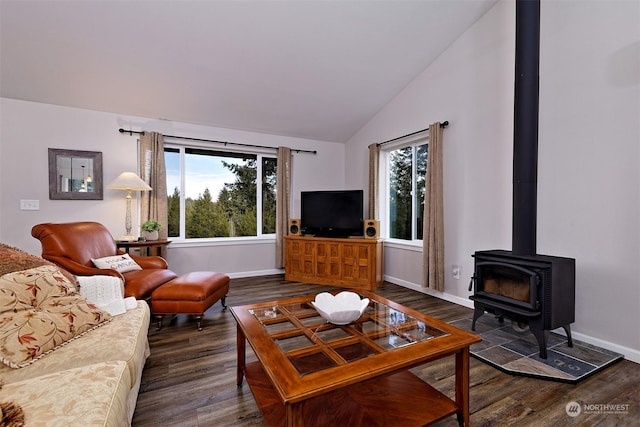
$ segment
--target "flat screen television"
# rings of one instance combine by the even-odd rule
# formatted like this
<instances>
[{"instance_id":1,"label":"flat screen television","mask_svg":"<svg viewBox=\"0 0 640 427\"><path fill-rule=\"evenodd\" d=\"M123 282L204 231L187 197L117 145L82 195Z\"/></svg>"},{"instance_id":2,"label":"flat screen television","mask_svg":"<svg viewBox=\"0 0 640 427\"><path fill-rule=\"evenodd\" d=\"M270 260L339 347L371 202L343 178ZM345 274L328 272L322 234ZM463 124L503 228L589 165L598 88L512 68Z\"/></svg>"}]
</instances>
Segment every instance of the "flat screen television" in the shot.
<instances>
[{"instance_id":1,"label":"flat screen television","mask_svg":"<svg viewBox=\"0 0 640 427\"><path fill-rule=\"evenodd\" d=\"M319 237L340 237L363 236L363 190L340 190L336 191L301 191L301 234L306 235L311 235Z\"/></svg>"}]
</instances>

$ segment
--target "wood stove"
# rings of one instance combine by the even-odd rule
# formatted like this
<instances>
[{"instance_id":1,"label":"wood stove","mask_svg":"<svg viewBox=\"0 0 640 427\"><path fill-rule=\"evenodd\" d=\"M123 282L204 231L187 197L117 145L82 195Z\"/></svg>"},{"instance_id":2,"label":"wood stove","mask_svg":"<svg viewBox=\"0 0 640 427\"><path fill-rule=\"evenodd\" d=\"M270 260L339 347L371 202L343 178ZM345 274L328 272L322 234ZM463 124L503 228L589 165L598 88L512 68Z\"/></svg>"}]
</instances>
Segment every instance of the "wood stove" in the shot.
<instances>
[{"instance_id":1,"label":"wood stove","mask_svg":"<svg viewBox=\"0 0 640 427\"><path fill-rule=\"evenodd\" d=\"M474 331L477 319L485 312L495 313L501 321L506 317L511 319L517 327L524 329L528 327L538 341L541 358L547 358L547 339L550 330L563 327L567 334L569 347L573 345L569 325L575 321L575 259L536 254L538 130L539 91L540 0L516 0L516 39L514 107L512 251L497 250L475 252L474 273L469 290L475 289L472 298L475 308L472 327Z\"/></svg>"},{"instance_id":2,"label":"wood stove","mask_svg":"<svg viewBox=\"0 0 640 427\"><path fill-rule=\"evenodd\" d=\"M501 250L477 251L474 255L474 274L471 285L475 290L472 298L475 307L472 325L474 331L476 322L485 312L494 313L502 322L506 316L514 323L514 327L524 330L528 327L535 337L539 345L539 354L541 358L547 359L547 344L549 331L560 327L564 328L568 338L568 345L572 347L570 324L575 321L575 260L570 258L542 255L517 255L510 251Z\"/></svg>"}]
</instances>

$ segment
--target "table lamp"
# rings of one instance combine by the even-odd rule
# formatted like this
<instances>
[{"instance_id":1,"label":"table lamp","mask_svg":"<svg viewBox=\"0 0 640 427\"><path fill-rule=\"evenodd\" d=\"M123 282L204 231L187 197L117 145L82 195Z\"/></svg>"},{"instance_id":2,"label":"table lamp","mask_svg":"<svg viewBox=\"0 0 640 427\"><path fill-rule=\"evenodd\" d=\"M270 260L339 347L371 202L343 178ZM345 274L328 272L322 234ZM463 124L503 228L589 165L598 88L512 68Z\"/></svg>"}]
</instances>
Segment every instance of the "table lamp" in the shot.
<instances>
[{"instance_id":1,"label":"table lamp","mask_svg":"<svg viewBox=\"0 0 640 427\"><path fill-rule=\"evenodd\" d=\"M132 201L131 191L150 191L153 189L133 172L122 172L116 179L106 186L107 189L127 190L126 201L126 216L125 221L126 231L126 235L119 237L118 240L123 241L130 241L137 240L136 236L131 235L132 222L131 221L131 199Z\"/></svg>"}]
</instances>

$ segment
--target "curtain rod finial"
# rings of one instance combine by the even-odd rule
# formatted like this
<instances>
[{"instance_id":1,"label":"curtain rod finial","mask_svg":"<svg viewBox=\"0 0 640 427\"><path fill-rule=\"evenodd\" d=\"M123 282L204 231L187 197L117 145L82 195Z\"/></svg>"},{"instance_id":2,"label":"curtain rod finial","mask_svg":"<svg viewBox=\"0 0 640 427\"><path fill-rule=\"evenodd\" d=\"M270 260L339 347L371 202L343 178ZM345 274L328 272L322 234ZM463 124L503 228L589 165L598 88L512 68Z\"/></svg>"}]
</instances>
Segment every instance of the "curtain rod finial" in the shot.
<instances>
[{"instance_id":1,"label":"curtain rod finial","mask_svg":"<svg viewBox=\"0 0 640 427\"><path fill-rule=\"evenodd\" d=\"M449 125L449 121L445 120L447 121L442 122L441 125L443 127L447 127Z\"/></svg>"}]
</instances>

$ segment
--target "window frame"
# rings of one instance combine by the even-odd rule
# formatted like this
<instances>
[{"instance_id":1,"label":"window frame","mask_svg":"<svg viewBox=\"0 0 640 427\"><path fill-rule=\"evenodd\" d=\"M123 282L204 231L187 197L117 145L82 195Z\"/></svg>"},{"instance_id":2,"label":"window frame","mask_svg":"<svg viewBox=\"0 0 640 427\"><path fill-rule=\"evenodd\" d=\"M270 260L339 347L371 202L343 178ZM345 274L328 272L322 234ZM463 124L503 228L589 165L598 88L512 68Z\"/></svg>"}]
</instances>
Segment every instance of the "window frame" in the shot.
<instances>
[{"instance_id":1,"label":"window frame","mask_svg":"<svg viewBox=\"0 0 640 427\"><path fill-rule=\"evenodd\" d=\"M427 145L427 157L429 141L427 131L419 133L382 146L380 150L380 161L379 180L378 199L380 202L380 219L382 236L386 242L392 245L422 247L423 239L418 239L416 223L417 219L417 201L416 197L417 191L417 159L415 155L418 146ZM411 239L406 239L394 238L390 236L390 174L391 170L390 163L390 152L402 149L407 147L412 147L412 192L411 210L412 220ZM428 156L427 158L427 169L428 167Z\"/></svg>"},{"instance_id":2,"label":"window frame","mask_svg":"<svg viewBox=\"0 0 640 427\"><path fill-rule=\"evenodd\" d=\"M262 233L263 227L262 218L263 214L262 199L262 184L263 162L264 158L274 159L277 166L277 154L271 150L259 147L236 149L228 147L220 147L195 141L188 143L173 141L165 139L164 149L178 150L179 158L179 178L180 206L179 210L180 230L179 236L167 237L181 247L237 244L266 242L271 243L276 239L276 233ZM219 153L244 154L256 157L256 236L211 237L197 238L186 238L185 165L185 156L188 149L208 151ZM173 194L174 185L170 188L167 184L167 192Z\"/></svg>"}]
</instances>

